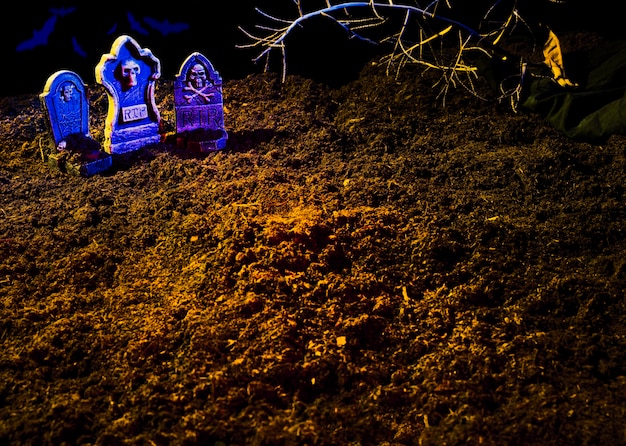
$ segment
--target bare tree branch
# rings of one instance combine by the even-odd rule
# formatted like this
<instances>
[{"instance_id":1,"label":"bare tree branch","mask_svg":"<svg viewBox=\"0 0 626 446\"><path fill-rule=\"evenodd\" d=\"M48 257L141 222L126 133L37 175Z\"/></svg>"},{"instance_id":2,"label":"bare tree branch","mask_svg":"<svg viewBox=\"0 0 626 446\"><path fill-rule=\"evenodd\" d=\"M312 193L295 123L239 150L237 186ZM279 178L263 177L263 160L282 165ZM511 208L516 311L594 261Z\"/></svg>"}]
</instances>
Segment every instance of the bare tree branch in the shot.
<instances>
[{"instance_id":1,"label":"bare tree branch","mask_svg":"<svg viewBox=\"0 0 626 446\"><path fill-rule=\"evenodd\" d=\"M259 47L259 53L253 60L257 62L264 59L268 68L270 54L277 49L281 51L283 80L287 74L286 41L293 31L315 17L323 17L345 30L350 38L355 38L378 45L389 45L389 52L381 59L388 65L388 71L396 71L409 64L421 65L426 69L438 70L441 74L441 95L445 96L451 87L462 87L479 97L476 84L479 74L476 57L505 59L510 56L500 45L505 38L521 25L529 29L517 10L517 0L492 0L482 4L485 11L480 11L480 5L472 5L472 9L468 9L467 2L458 6L451 0L431 0L422 7L419 0L376 0L358 1L324 0L321 7L309 10L305 8L306 0L293 0L296 10L293 17L289 19L279 18L259 10L260 17L269 21L270 25L259 25L255 28L263 34L259 36L242 30L251 41L249 45L240 45L241 48ZM521 85L528 68L527 64L520 63L516 74L508 77L500 88L501 98L511 99L513 106L521 91ZM475 17L467 22L463 13L468 11Z\"/></svg>"}]
</instances>

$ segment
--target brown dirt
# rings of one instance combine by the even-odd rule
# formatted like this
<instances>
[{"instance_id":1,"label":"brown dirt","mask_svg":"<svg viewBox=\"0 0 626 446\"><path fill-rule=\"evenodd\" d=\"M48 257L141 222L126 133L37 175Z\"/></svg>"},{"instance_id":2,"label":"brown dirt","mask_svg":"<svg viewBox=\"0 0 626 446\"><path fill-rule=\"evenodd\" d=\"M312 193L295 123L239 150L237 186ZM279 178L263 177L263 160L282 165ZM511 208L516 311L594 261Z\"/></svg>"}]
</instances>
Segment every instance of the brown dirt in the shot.
<instances>
[{"instance_id":1,"label":"brown dirt","mask_svg":"<svg viewBox=\"0 0 626 446\"><path fill-rule=\"evenodd\" d=\"M228 147L210 154L186 153L163 142L115 160L112 171L84 179L53 170L39 157L45 124L36 94L1 99L0 172L0 444L195 445L561 445L626 444L626 311L623 291L626 285L625 136L615 136L598 145L568 140L535 115L511 112L505 104L481 101L461 91L450 91L444 108L431 79L407 68L397 80L370 66L358 80L336 89L294 76L283 85L275 74L258 75L224 82ZM92 135L100 141L107 102L101 87L90 87ZM170 84L160 80L156 93L166 131L174 129Z\"/></svg>"}]
</instances>

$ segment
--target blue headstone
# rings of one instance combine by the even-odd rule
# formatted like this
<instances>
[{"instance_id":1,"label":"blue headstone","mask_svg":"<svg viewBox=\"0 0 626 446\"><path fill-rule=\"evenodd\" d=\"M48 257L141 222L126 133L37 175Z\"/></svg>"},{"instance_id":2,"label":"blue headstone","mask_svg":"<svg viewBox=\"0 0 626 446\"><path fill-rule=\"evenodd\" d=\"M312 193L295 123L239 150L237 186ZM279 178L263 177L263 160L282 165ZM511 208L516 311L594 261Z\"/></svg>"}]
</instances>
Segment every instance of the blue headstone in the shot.
<instances>
[{"instance_id":1,"label":"blue headstone","mask_svg":"<svg viewBox=\"0 0 626 446\"><path fill-rule=\"evenodd\" d=\"M160 78L161 73L160 62L149 49L143 48L130 36L122 35L115 40L109 54L104 54L95 69L96 81L104 86L109 97L109 107L105 127L105 138L104 147L107 152L117 154L137 150L146 145L160 141L159 129L160 121L160 115L155 102L154 93L156 80Z\"/></svg>"},{"instance_id":2,"label":"blue headstone","mask_svg":"<svg viewBox=\"0 0 626 446\"><path fill-rule=\"evenodd\" d=\"M39 96L43 107L47 114L47 122L50 132L49 144L46 151L41 153L51 166L65 172L87 176L106 171L112 164L112 160L109 154L103 152L100 144L91 138L89 128L89 104L84 83L76 73L68 70L63 70L55 72L48 78L43 91Z\"/></svg>"},{"instance_id":3,"label":"blue headstone","mask_svg":"<svg viewBox=\"0 0 626 446\"><path fill-rule=\"evenodd\" d=\"M40 96L42 104L48 113L48 122L55 147L71 134L79 133L89 137L89 105L85 91L85 85L77 74L68 70L60 70L49 77Z\"/></svg>"}]
</instances>

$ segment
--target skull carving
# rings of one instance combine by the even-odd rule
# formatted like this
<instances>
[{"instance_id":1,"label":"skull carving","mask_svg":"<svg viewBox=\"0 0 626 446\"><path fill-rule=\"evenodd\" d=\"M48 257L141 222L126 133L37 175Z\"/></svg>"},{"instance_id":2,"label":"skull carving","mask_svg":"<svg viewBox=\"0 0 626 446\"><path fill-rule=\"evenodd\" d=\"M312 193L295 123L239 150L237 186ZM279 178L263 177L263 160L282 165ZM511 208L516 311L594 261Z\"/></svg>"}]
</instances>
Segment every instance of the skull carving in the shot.
<instances>
[{"instance_id":1,"label":"skull carving","mask_svg":"<svg viewBox=\"0 0 626 446\"><path fill-rule=\"evenodd\" d=\"M73 93L74 87L71 83L67 82L61 86L60 91L60 97L61 101L67 103L71 101Z\"/></svg>"},{"instance_id":2,"label":"skull carving","mask_svg":"<svg viewBox=\"0 0 626 446\"><path fill-rule=\"evenodd\" d=\"M206 71L203 65L198 63L191 67L189 71L188 78L189 84L193 87L198 89L206 86L207 80Z\"/></svg>"},{"instance_id":3,"label":"skull carving","mask_svg":"<svg viewBox=\"0 0 626 446\"><path fill-rule=\"evenodd\" d=\"M137 85L137 78L140 73L140 67L137 62L132 59L127 59L122 61L120 65L120 79L123 89L127 90Z\"/></svg>"}]
</instances>

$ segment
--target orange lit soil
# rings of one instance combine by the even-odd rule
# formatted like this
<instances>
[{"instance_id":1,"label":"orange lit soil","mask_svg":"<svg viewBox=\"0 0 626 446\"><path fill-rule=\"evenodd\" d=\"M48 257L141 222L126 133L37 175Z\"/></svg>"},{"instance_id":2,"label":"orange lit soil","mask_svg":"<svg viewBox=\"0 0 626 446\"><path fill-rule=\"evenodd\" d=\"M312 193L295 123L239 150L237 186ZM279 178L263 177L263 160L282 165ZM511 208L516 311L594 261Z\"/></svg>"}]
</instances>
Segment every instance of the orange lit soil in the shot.
<instances>
[{"instance_id":1,"label":"orange lit soil","mask_svg":"<svg viewBox=\"0 0 626 446\"><path fill-rule=\"evenodd\" d=\"M0 444L195 445L569 445L626 443L626 218L625 199L626 137L614 136L601 146L571 141L552 129L538 116L510 111L506 105L480 101L460 90L450 91L443 107L432 79L407 68L397 80L372 67L357 80L335 89L293 76L283 85L275 74L224 82L228 148L214 153L187 153L164 142L116 159L111 172L87 178L56 172L40 159L46 124L36 95L0 99ZM102 141L107 99L99 85L91 85L92 137ZM171 82L157 84L157 98L166 132L174 129Z\"/></svg>"}]
</instances>

